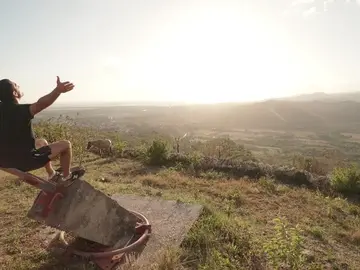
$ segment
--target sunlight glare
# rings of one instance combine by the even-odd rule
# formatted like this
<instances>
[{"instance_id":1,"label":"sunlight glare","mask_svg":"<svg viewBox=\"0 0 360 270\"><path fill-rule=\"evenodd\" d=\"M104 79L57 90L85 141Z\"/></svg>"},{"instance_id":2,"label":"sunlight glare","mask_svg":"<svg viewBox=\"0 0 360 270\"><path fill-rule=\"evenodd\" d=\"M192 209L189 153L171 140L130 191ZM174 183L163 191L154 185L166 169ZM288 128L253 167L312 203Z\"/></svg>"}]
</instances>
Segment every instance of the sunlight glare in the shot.
<instances>
[{"instance_id":1,"label":"sunlight glare","mask_svg":"<svg viewBox=\"0 0 360 270\"><path fill-rule=\"evenodd\" d=\"M155 42L139 55L137 60L130 68L127 83L127 87L154 89L163 91L165 99L199 103L212 103L232 101L247 101L283 95L286 90L295 79L296 72L286 57L287 53L284 39L264 21L247 17L230 16L234 14L224 12L221 16L210 13L194 16L178 23L175 31L160 34L166 38L154 38Z\"/></svg>"}]
</instances>

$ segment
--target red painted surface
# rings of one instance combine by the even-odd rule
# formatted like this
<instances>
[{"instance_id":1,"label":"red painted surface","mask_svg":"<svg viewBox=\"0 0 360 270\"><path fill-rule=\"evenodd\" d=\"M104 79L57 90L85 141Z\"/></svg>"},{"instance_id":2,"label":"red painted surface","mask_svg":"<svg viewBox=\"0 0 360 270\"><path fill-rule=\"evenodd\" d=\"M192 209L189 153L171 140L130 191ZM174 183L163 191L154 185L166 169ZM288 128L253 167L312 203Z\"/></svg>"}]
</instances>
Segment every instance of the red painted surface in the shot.
<instances>
[{"instance_id":1,"label":"red painted surface","mask_svg":"<svg viewBox=\"0 0 360 270\"><path fill-rule=\"evenodd\" d=\"M56 191L52 193L41 191L38 196L35 200L34 202L34 206L41 206L42 210L39 214L42 218L46 218L48 216L52 209L53 204L58 200L64 197L63 193L62 193L58 190L56 190Z\"/></svg>"}]
</instances>

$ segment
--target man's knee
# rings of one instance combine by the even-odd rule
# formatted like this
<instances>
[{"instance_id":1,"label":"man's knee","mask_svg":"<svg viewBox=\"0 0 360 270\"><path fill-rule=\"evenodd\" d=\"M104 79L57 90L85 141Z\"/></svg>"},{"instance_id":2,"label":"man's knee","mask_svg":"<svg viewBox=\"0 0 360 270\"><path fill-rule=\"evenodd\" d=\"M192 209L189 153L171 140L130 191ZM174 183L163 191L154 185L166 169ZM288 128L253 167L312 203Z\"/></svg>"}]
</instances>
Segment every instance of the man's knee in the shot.
<instances>
[{"instance_id":1,"label":"man's knee","mask_svg":"<svg viewBox=\"0 0 360 270\"><path fill-rule=\"evenodd\" d=\"M71 149L71 142L68 140L64 140L57 142L60 143L63 148L66 149Z\"/></svg>"},{"instance_id":2,"label":"man's knee","mask_svg":"<svg viewBox=\"0 0 360 270\"><path fill-rule=\"evenodd\" d=\"M58 141L49 145L51 149L53 154L58 154L67 151L71 150L71 142L67 140L60 140L62 141Z\"/></svg>"},{"instance_id":3,"label":"man's knee","mask_svg":"<svg viewBox=\"0 0 360 270\"><path fill-rule=\"evenodd\" d=\"M35 145L35 146L37 149L42 147L48 145L48 143L46 139L42 138L38 138L37 140L36 138Z\"/></svg>"},{"instance_id":4,"label":"man's knee","mask_svg":"<svg viewBox=\"0 0 360 270\"><path fill-rule=\"evenodd\" d=\"M67 140L63 140L50 144L49 146L51 150L51 154L49 156L50 159L52 160L62 154L67 152L71 152L71 142Z\"/></svg>"}]
</instances>

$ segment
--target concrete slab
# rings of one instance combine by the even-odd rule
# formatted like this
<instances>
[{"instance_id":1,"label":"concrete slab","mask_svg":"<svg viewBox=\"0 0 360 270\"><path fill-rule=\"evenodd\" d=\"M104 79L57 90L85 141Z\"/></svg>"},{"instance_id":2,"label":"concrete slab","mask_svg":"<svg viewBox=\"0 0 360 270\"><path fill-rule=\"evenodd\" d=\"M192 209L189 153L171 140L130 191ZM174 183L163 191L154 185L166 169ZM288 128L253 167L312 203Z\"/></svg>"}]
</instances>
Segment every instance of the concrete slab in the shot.
<instances>
[{"instance_id":1,"label":"concrete slab","mask_svg":"<svg viewBox=\"0 0 360 270\"><path fill-rule=\"evenodd\" d=\"M76 179L74 183L67 188L66 197L59 200L54 203L53 208L48 217L44 219L36 213L36 199L33 206L28 213L28 217L44 223L49 226L68 232L75 236L90 240L104 245L111 246L118 244L125 245L134 234L137 218L131 213L121 206L114 200L105 194L98 190L82 179Z\"/></svg>"},{"instance_id":2,"label":"concrete slab","mask_svg":"<svg viewBox=\"0 0 360 270\"><path fill-rule=\"evenodd\" d=\"M168 248L180 245L193 224L198 218L203 208L201 205L193 204L187 204L175 201L169 201L158 198L148 197L143 197L132 195L126 195L116 194L111 197L125 208L134 211L141 213L147 217L152 227L152 234L143 250L134 263L138 267L148 266L155 262L157 255L162 253Z\"/></svg>"}]
</instances>

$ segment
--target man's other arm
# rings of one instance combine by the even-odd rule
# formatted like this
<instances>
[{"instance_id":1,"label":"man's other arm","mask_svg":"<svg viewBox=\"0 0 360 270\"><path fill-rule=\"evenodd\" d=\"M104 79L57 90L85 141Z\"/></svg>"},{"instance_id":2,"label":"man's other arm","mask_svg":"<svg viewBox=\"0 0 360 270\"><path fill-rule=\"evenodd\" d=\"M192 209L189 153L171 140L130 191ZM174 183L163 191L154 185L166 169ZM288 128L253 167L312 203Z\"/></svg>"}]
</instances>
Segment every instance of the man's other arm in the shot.
<instances>
[{"instance_id":1,"label":"man's other arm","mask_svg":"<svg viewBox=\"0 0 360 270\"><path fill-rule=\"evenodd\" d=\"M53 91L46 95L42 97L36 102L30 105L30 112L32 116L36 115L37 114L48 107L53 104L60 95L61 93L56 87Z\"/></svg>"},{"instance_id":2,"label":"man's other arm","mask_svg":"<svg viewBox=\"0 0 360 270\"><path fill-rule=\"evenodd\" d=\"M45 109L54 103L56 99L61 95L59 94L65 93L71 91L74 87L74 85L68 81L64 82L60 82L60 79L57 75L57 85L55 89L50 93L46 95L41 98L36 102L30 105L30 109L29 109L32 116L33 116Z\"/></svg>"}]
</instances>

